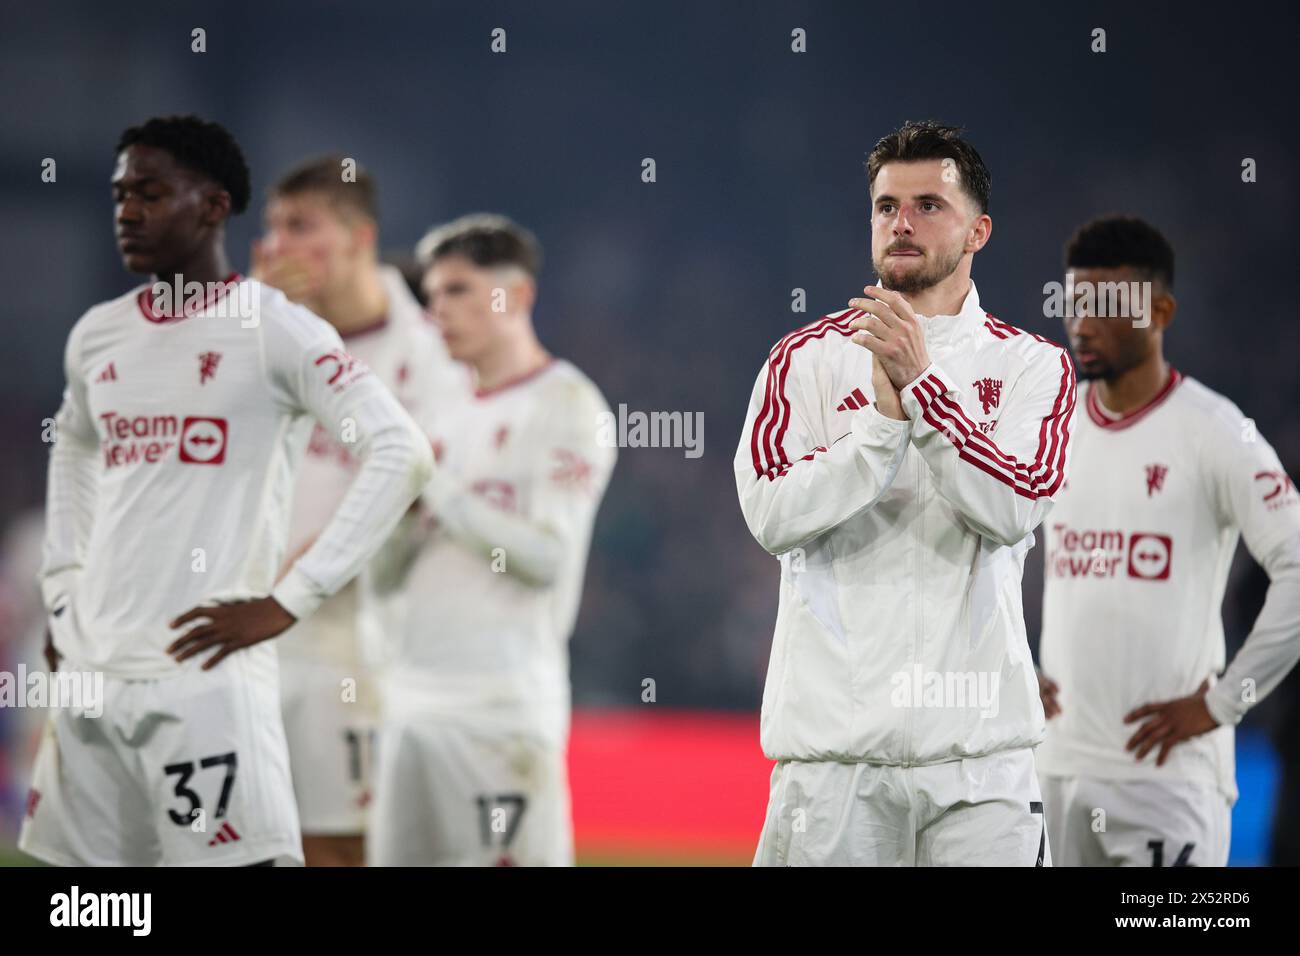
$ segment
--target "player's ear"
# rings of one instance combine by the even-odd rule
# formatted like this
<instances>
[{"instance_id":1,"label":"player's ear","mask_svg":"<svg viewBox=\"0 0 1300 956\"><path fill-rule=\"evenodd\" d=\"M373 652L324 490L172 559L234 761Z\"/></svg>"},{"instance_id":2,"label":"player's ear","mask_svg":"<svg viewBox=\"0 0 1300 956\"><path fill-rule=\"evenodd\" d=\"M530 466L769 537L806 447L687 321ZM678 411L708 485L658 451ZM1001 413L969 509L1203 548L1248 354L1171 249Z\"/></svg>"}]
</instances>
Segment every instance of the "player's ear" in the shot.
<instances>
[{"instance_id":1,"label":"player's ear","mask_svg":"<svg viewBox=\"0 0 1300 956\"><path fill-rule=\"evenodd\" d=\"M532 278L520 278L512 291L512 297L519 305L519 310L524 313L531 314L536 300L537 290L535 282Z\"/></svg>"},{"instance_id":2,"label":"player's ear","mask_svg":"<svg viewBox=\"0 0 1300 956\"><path fill-rule=\"evenodd\" d=\"M367 218L358 217L352 225L351 232L355 248L375 250L377 245L378 237L377 223Z\"/></svg>"},{"instance_id":3,"label":"player's ear","mask_svg":"<svg viewBox=\"0 0 1300 956\"><path fill-rule=\"evenodd\" d=\"M203 221L205 225L214 226L219 226L227 220L231 214L232 202L229 192L215 185L205 189Z\"/></svg>"},{"instance_id":4,"label":"player's ear","mask_svg":"<svg viewBox=\"0 0 1300 956\"><path fill-rule=\"evenodd\" d=\"M1167 328L1174 320L1177 307L1176 299L1171 291L1162 288L1153 295L1151 306L1154 325L1162 330Z\"/></svg>"},{"instance_id":5,"label":"player's ear","mask_svg":"<svg viewBox=\"0 0 1300 956\"><path fill-rule=\"evenodd\" d=\"M982 213L971 223L964 251L970 253L979 252L987 243L992 233L992 219L987 213Z\"/></svg>"}]
</instances>

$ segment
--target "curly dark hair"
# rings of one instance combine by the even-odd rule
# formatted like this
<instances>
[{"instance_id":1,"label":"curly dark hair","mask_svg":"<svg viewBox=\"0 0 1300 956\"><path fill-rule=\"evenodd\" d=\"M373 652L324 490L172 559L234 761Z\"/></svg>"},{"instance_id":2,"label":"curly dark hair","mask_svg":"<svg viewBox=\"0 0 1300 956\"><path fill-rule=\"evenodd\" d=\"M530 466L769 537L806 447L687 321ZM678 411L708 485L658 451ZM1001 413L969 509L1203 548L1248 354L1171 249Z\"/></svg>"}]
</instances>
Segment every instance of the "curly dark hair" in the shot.
<instances>
[{"instance_id":1,"label":"curly dark hair","mask_svg":"<svg viewBox=\"0 0 1300 956\"><path fill-rule=\"evenodd\" d=\"M1160 231L1140 218L1116 214L1098 218L1080 227L1066 245L1065 264L1068 268L1133 268L1149 281L1161 281L1167 289L1173 289L1175 255L1172 246Z\"/></svg>"},{"instance_id":2,"label":"curly dark hair","mask_svg":"<svg viewBox=\"0 0 1300 956\"><path fill-rule=\"evenodd\" d=\"M191 116L153 117L142 125L130 127L122 133L115 150L115 155L135 144L159 148L166 151L182 166L210 178L230 194L232 213L238 214L246 211L251 195L250 172L241 149L231 133L219 124Z\"/></svg>"},{"instance_id":3,"label":"curly dark hair","mask_svg":"<svg viewBox=\"0 0 1300 956\"><path fill-rule=\"evenodd\" d=\"M964 129L931 121L906 121L902 127L880 139L869 154L866 164L870 190L874 190L874 184L880 169L888 162L906 162L937 159L951 159L955 164L963 190L973 199L981 213L988 213L991 184L991 176L978 151L963 138Z\"/></svg>"}]
</instances>

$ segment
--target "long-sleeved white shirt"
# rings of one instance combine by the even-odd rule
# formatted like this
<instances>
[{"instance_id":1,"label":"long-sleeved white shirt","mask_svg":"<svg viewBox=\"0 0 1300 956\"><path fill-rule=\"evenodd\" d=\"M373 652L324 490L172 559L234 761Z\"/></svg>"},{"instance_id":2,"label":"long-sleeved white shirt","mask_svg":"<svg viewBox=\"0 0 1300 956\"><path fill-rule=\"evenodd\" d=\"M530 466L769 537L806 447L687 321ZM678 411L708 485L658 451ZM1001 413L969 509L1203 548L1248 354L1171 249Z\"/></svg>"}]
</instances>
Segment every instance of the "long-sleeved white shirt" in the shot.
<instances>
[{"instance_id":1,"label":"long-sleeved white shirt","mask_svg":"<svg viewBox=\"0 0 1300 956\"><path fill-rule=\"evenodd\" d=\"M388 388L409 413L442 407L467 386L468 372L449 357L441 339L397 269L383 265L379 274L389 305L382 322L356 333L342 335L345 348ZM287 553L298 554L314 540L328 524L362 467L353 446L340 431L316 422L295 476ZM354 673L361 664L356 635L358 607L355 585L350 583L328 598L313 615L296 624L276 641L282 662L301 659L327 663Z\"/></svg>"},{"instance_id":2,"label":"long-sleeved white shirt","mask_svg":"<svg viewBox=\"0 0 1300 956\"><path fill-rule=\"evenodd\" d=\"M201 664L205 654L179 665L164 650L181 633L168 628L171 619L198 604L271 595L300 620L355 575L388 534L432 473L431 454L426 440L387 389L346 351L332 326L260 283L233 277L223 291L189 314L168 320L154 312L148 286L88 310L69 334L65 357L66 391L56 421L47 492L47 528L41 585L57 647L72 665L125 677L164 677ZM273 587L285 551L293 473L313 421L347 437L364 465L316 542ZM265 641L243 653L274 655L274 647Z\"/></svg>"},{"instance_id":3,"label":"long-sleeved white shirt","mask_svg":"<svg viewBox=\"0 0 1300 956\"><path fill-rule=\"evenodd\" d=\"M594 383L567 361L555 360L530 377L487 392L465 392L460 400L425 419L441 467L421 496L421 514L409 516L361 579L363 646L383 681L385 707L391 712L411 710L445 719L473 721L476 727L526 729L557 745L567 735L569 707L568 643L577 615L595 516L616 461L617 449L599 442L599 422L609 408Z\"/></svg>"},{"instance_id":4,"label":"long-sleeved white shirt","mask_svg":"<svg viewBox=\"0 0 1300 956\"><path fill-rule=\"evenodd\" d=\"M781 557L780 606L763 700L761 734L764 751L773 759L866 761L902 765L925 764L1035 745L1043 735L1043 716L1022 616L1020 588L1024 557L1064 478L1075 394L1073 367L1063 348L987 316L972 285L957 316L922 317L931 366L900 392L905 422L883 417L874 406L870 351L851 342L853 310L832 314L783 338L772 350L757 379L734 465L741 507L752 534L768 551Z\"/></svg>"},{"instance_id":5,"label":"long-sleeved white shirt","mask_svg":"<svg viewBox=\"0 0 1300 956\"><path fill-rule=\"evenodd\" d=\"M1236 799L1232 727L1276 686L1300 658L1300 498L1271 446L1232 402L1171 367L1167 383L1148 404L1121 417L1107 412L1091 384L1080 388L1081 414L1070 478L1046 526L1044 610L1040 654L1044 674L1058 683L1062 713L1051 720L1036 759L1041 773L1121 779L1179 779L1204 781ZM1124 715L1139 706L1189 695L1224 669L1226 650L1220 607L1239 537L1271 577L1266 601L1246 642L1206 696L1206 705L1221 727L1176 745L1163 766L1156 766L1158 747L1139 762L1124 746L1142 723L1123 724Z\"/></svg>"}]
</instances>

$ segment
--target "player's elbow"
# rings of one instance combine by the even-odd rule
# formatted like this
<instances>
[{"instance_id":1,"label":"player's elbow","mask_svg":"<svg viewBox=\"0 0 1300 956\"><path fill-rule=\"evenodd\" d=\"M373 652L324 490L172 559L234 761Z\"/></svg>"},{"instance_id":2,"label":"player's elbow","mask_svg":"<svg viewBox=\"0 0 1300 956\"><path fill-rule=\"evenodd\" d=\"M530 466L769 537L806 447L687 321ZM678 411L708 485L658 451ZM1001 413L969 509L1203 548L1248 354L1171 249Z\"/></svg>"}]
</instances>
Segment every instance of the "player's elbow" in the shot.
<instances>
[{"instance_id":1,"label":"player's elbow","mask_svg":"<svg viewBox=\"0 0 1300 956\"><path fill-rule=\"evenodd\" d=\"M796 547L801 542L794 538L783 522L776 521L769 515L755 515L746 509L745 516L746 522L753 537L767 552L777 557Z\"/></svg>"},{"instance_id":2,"label":"player's elbow","mask_svg":"<svg viewBox=\"0 0 1300 956\"><path fill-rule=\"evenodd\" d=\"M759 545L771 554L778 556L798 545L799 541L792 539L788 522L778 520L774 503L761 493L765 490L757 483L768 479L754 479L748 475L738 475L738 491L743 517L750 532Z\"/></svg>"},{"instance_id":3,"label":"player's elbow","mask_svg":"<svg viewBox=\"0 0 1300 956\"><path fill-rule=\"evenodd\" d=\"M393 467L405 477L406 485L410 492L410 497L413 501L434 476L435 464L430 444L416 427L411 427L394 432L389 441L384 443L382 452L391 462Z\"/></svg>"},{"instance_id":4,"label":"player's elbow","mask_svg":"<svg viewBox=\"0 0 1300 956\"><path fill-rule=\"evenodd\" d=\"M537 543L525 560L519 561L514 569L516 577L524 584L540 589L550 587L557 582L567 557L563 542L557 538L548 535ZM507 561L509 555L502 555Z\"/></svg>"},{"instance_id":5,"label":"player's elbow","mask_svg":"<svg viewBox=\"0 0 1300 956\"><path fill-rule=\"evenodd\" d=\"M408 465L413 483L417 490L423 488L431 480L436 466L430 445L423 435L417 432L412 438L411 449L411 459Z\"/></svg>"},{"instance_id":6,"label":"player's elbow","mask_svg":"<svg viewBox=\"0 0 1300 956\"><path fill-rule=\"evenodd\" d=\"M522 567L517 570L515 575L521 583L537 589L544 589L550 587L556 582L558 575L558 569L555 565L548 566L539 564Z\"/></svg>"},{"instance_id":7,"label":"player's elbow","mask_svg":"<svg viewBox=\"0 0 1300 956\"><path fill-rule=\"evenodd\" d=\"M1041 524L1053 504L1050 498L1043 497L1033 501L1019 500L1012 502L1010 507L986 523L982 532L985 537L998 544L1010 547L1019 543L1027 537Z\"/></svg>"}]
</instances>

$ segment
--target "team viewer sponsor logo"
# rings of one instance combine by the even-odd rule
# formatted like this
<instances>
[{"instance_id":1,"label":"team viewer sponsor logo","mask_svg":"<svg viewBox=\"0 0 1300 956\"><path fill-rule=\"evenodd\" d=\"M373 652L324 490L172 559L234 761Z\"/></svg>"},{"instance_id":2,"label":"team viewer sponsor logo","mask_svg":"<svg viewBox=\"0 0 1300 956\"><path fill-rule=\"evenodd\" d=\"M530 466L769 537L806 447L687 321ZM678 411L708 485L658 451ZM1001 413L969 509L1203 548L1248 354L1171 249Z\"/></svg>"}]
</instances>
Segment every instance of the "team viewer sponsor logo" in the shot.
<instances>
[{"instance_id":1,"label":"team viewer sponsor logo","mask_svg":"<svg viewBox=\"0 0 1300 956\"><path fill-rule=\"evenodd\" d=\"M196 464L220 464L224 462L227 442L227 420L222 418L188 416L182 419L175 415L129 416L110 411L99 415L105 436L102 445L105 468L142 464L156 464L178 456L180 462Z\"/></svg>"},{"instance_id":2,"label":"team viewer sponsor logo","mask_svg":"<svg viewBox=\"0 0 1300 956\"><path fill-rule=\"evenodd\" d=\"M1172 565L1173 540L1169 535L1150 532L1127 532L1116 529L1073 529L1061 522L1052 526L1047 562L1048 575L1060 578L1102 578L1127 577L1142 580L1162 581L1169 579Z\"/></svg>"},{"instance_id":3,"label":"team viewer sponsor logo","mask_svg":"<svg viewBox=\"0 0 1300 956\"><path fill-rule=\"evenodd\" d=\"M180 457L181 462L204 464L221 464L225 458L227 430L226 420L222 418L209 418L187 417L184 422L181 438Z\"/></svg>"},{"instance_id":4,"label":"team viewer sponsor logo","mask_svg":"<svg viewBox=\"0 0 1300 956\"><path fill-rule=\"evenodd\" d=\"M1146 533L1133 533L1130 537L1128 555L1128 573L1130 577L1152 580L1165 580L1169 578L1172 552L1172 539L1166 535Z\"/></svg>"}]
</instances>

